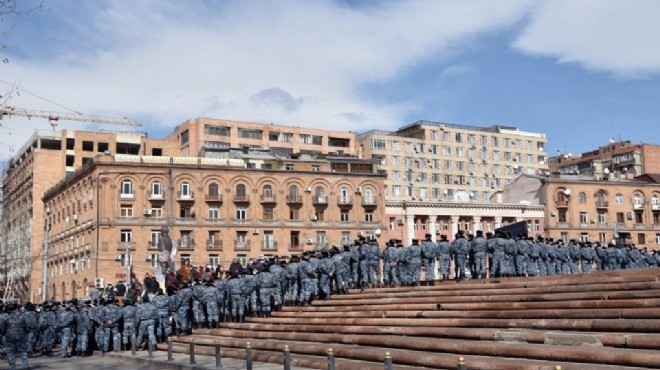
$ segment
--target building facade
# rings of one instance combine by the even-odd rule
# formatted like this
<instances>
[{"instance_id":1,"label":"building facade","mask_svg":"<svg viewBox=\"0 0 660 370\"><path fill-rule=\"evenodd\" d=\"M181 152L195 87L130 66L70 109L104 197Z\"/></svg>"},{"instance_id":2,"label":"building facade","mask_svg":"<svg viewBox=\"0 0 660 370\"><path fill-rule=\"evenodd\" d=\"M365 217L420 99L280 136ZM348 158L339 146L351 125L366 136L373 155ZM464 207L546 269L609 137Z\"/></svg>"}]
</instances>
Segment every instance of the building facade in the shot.
<instances>
[{"instance_id":1,"label":"building facade","mask_svg":"<svg viewBox=\"0 0 660 370\"><path fill-rule=\"evenodd\" d=\"M613 175L605 179L597 179L593 177L560 175L556 174L548 178L529 176L521 176L508 188L502 194L504 201L513 202L523 200L532 204L546 204L545 225L545 235L555 239L609 242L614 238L615 233L627 232L631 233L631 243L656 249L660 247L660 185L656 183L620 179Z\"/></svg>"},{"instance_id":2,"label":"building facade","mask_svg":"<svg viewBox=\"0 0 660 370\"><path fill-rule=\"evenodd\" d=\"M577 156L570 154L554 156L549 159L549 171L569 175L592 176L599 179L611 174L621 178L631 178L647 173L660 173L660 146L647 144L634 144L629 141L616 142L612 140L608 145L602 146L592 151L583 153Z\"/></svg>"},{"instance_id":3,"label":"building facade","mask_svg":"<svg viewBox=\"0 0 660 370\"><path fill-rule=\"evenodd\" d=\"M48 236L48 297L60 300L84 296L88 285L114 283L126 279L129 264L137 278L156 271L159 240L163 226L167 226L177 251L176 261L190 260L196 266L228 265L235 257L243 261L261 256L300 254L303 250L320 249L349 242L361 235L377 235L376 230L384 228L383 174L378 174L373 162L344 156L305 158L297 160L270 158L264 153L241 152L245 158L234 158L229 152L225 158L161 157L148 156L114 155L96 157L91 164L50 189L43 198L47 210ZM245 168L256 158L261 162L258 168Z\"/></svg>"},{"instance_id":4,"label":"building facade","mask_svg":"<svg viewBox=\"0 0 660 370\"><path fill-rule=\"evenodd\" d=\"M42 270L45 210L41 198L45 192L59 181L92 161L93 157L103 152L135 154L161 155L170 151L170 142L148 139L145 133L129 132L96 132L72 130L36 130L33 135L7 164L3 184L3 213L2 226L4 247L10 252L6 259L6 273L2 278L14 291L14 297L26 299L40 295Z\"/></svg>"}]
</instances>

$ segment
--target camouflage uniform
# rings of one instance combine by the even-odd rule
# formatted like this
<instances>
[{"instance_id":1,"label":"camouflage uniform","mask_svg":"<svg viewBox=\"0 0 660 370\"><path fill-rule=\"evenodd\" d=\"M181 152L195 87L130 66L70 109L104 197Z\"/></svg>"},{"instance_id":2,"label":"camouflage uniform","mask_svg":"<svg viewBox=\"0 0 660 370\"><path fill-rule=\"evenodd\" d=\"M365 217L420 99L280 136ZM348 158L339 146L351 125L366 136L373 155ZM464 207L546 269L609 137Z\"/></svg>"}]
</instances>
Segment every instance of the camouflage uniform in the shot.
<instances>
[{"instance_id":1,"label":"camouflage uniform","mask_svg":"<svg viewBox=\"0 0 660 370\"><path fill-rule=\"evenodd\" d=\"M320 275L320 288L324 295L325 299L329 298L331 294L331 280L335 274L335 265L332 259L328 256L327 252L323 252L323 257L320 261L319 265Z\"/></svg>"},{"instance_id":2,"label":"camouflage uniform","mask_svg":"<svg viewBox=\"0 0 660 370\"><path fill-rule=\"evenodd\" d=\"M172 311L172 303L171 298L162 294L160 294L153 298L152 302L156 307L158 311L158 319L157 323L156 330L157 337L164 341L171 333L170 318L170 314Z\"/></svg>"},{"instance_id":3,"label":"camouflage uniform","mask_svg":"<svg viewBox=\"0 0 660 370\"><path fill-rule=\"evenodd\" d=\"M275 275L267 269L266 269L260 273L256 276L256 283L259 289L260 313L264 316L269 316L271 311L271 299L276 292L276 286Z\"/></svg>"},{"instance_id":4,"label":"camouflage uniform","mask_svg":"<svg viewBox=\"0 0 660 370\"><path fill-rule=\"evenodd\" d=\"M48 309L40 314L39 320L41 347L42 351L47 355L51 355L56 341L56 336L55 327L57 319L56 313Z\"/></svg>"},{"instance_id":5,"label":"camouflage uniform","mask_svg":"<svg viewBox=\"0 0 660 370\"><path fill-rule=\"evenodd\" d=\"M308 259L303 259L299 265L300 281L301 279L302 287L300 297L300 304L310 304L314 290L316 272L314 267Z\"/></svg>"},{"instance_id":6,"label":"camouflage uniform","mask_svg":"<svg viewBox=\"0 0 660 370\"><path fill-rule=\"evenodd\" d=\"M231 308L230 312L234 321L236 322L240 321L244 317L245 309L245 299L243 295L243 280L237 277L232 277L227 283L227 288L230 299L231 304Z\"/></svg>"},{"instance_id":7,"label":"camouflage uniform","mask_svg":"<svg viewBox=\"0 0 660 370\"><path fill-rule=\"evenodd\" d=\"M174 302L174 311L177 331L179 335L186 335L190 327L189 313L192 299L192 291L188 287L181 289L175 294L173 304Z\"/></svg>"},{"instance_id":8,"label":"camouflage uniform","mask_svg":"<svg viewBox=\"0 0 660 370\"><path fill-rule=\"evenodd\" d=\"M152 348L155 348L156 343L156 339L154 331L155 323L159 315L157 307L152 303L147 300L138 306L136 314L136 322L139 322L139 328L136 343L139 346L142 342L146 333L147 335L147 339L151 341Z\"/></svg>"},{"instance_id":9,"label":"camouflage uniform","mask_svg":"<svg viewBox=\"0 0 660 370\"><path fill-rule=\"evenodd\" d=\"M127 348L130 338L131 342L136 334L137 319L136 315L137 307L125 301L125 306L121 308L122 314L123 323L122 340L122 344L123 348Z\"/></svg>"},{"instance_id":10,"label":"camouflage uniform","mask_svg":"<svg viewBox=\"0 0 660 370\"><path fill-rule=\"evenodd\" d=\"M210 327L214 329L219 321L219 315L220 293L216 286L210 285L210 284L204 287L204 294L205 298L207 315Z\"/></svg>"},{"instance_id":11,"label":"camouflage uniform","mask_svg":"<svg viewBox=\"0 0 660 370\"><path fill-rule=\"evenodd\" d=\"M204 286L198 283L197 283L191 288L193 297L192 304L193 319L195 327L202 327L206 319L204 309L206 305L206 301L204 291Z\"/></svg>"},{"instance_id":12,"label":"camouflage uniform","mask_svg":"<svg viewBox=\"0 0 660 370\"><path fill-rule=\"evenodd\" d=\"M83 308L80 312L79 310L76 320L76 329L77 341L76 350L80 353L78 354L86 353L88 349L88 343L90 334L93 330L93 324L91 319L90 319L88 310Z\"/></svg>"},{"instance_id":13,"label":"camouflage uniform","mask_svg":"<svg viewBox=\"0 0 660 370\"><path fill-rule=\"evenodd\" d=\"M23 313L26 323L28 327L27 340L27 349L28 353L32 353L34 351L39 331L39 315L32 307Z\"/></svg>"},{"instance_id":14,"label":"camouflage uniform","mask_svg":"<svg viewBox=\"0 0 660 370\"><path fill-rule=\"evenodd\" d=\"M422 255L424 264L425 272L425 281L429 282L435 280L435 272L436 256L437 244L428 237L422 244Z\"/></svg>"},{"instance_id":15,"label":"camouflage uniform","mask_svg":"<svg viewBox=\"0 0 660 370\"><path fill-rule=\"evenodd\" d=\"M119 349L119 340L118 336L119 330L119 321L122 315L121 310L116 304L110 303L103 307L100 312L100 320L103 324L103 337L102 335L103 344L102 351L105 352L109 351L110 339L112 336L113 345L113 349L116 353Z\"/></svg>"},{"instance_id":16,"label":"camouflage uniform","mask_svg":"<svg viewBox=\"0 0 660 370\"><path fill-rule=\"evenodd\" d=\"M407 266L408 283L412 285L418 285L420 276L422 257L422 251L421 247L417 244L413 243L407 250L406 257L408 263Z\"/></svg>"},{"instance_id":17,"label":"camouflage uniform","mask_svg":"<svg viewBox=\"0 0 660 370\"><path fill-rule=\"evenodd\" d=\"M16 368L15 360L16 354L20 354L21 360L25 368L29 368L28 356L27 347L26 349L28 326L22 313L16 310L8 314L4 320L0 320L0 332L5 336L5 351L8 361L10 370L15 370Z\"/></svg>"},{"instance_id":18,"label":"camouflage uniform","mask_svg":"<svg viewBox=\"0 0 660 370\"><path fill-rule=\"evenodd\" d=\"M73 331L75 323L76 314L69 309L65 309L57 314L57 325L59 333L61 349L60 354L62 358L70 357L70 353L68 353L68 348L72 341L73 337Z\"/></svg>"},{"instance_id":19,"label":"camouflage uniform","mask_svg":"<svg viewBox=\"0 0 660 370\"><path fill-rule=\"evenodd\" d=\"M451 250L455 257L456 278L458 279L465 278L466 259L468 254L468 243L466 239L460 234L451 244Z\"/></svg>"},{"instance_id":20,"label":"camouflage uniform","mask_svg":"<svg viewBox=\"0 0 660 370\"><path fill-rule=\"evenodd\" d=\"M299 299L299 262L294 258L286 267L286 275L288 286L289 300L291 304L296 304Z\"/></svg>"}]
</instances>

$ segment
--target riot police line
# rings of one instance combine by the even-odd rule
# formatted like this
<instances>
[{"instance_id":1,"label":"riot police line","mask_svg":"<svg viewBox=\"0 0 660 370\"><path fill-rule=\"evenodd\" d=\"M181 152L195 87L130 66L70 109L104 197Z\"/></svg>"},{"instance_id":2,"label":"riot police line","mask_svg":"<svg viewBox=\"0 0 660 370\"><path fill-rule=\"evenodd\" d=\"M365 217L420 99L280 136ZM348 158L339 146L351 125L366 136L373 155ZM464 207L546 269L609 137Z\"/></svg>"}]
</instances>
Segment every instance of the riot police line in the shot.
<instances>
[{"instance_id":1,"label":"riot police line","mask_svg":"<svg viewBox=\"0 0 660 370\"><path fill-rule=\"evenodd\" d=\"M458 233L450 243L444 235L435 243L427 233L425 240L414 240L410 246L404 246L401 240L390 240L382 250L376 240L358 239L351 244L322 251L309 251L286 258L275 257L251 262L246 268L234 263L226 273L216 272L212 279L183 280L179 277L167 287L168 296L162 290L140 296L137 302L127 297L119 304L113 295L95 302L75 299L67 302L48 301L43 304L8 302L0 314L1 353L9 360L11 370L15 368L15 358L18 354L27 368L29 356L39 355L67 357L91 355L93 350L106 351L128 350L133 345L144 348L166 340L171 335L189 335L195 327L217 328L221 322L244 322L246 316L267 317L285 305L308 305L317 299L327 299L334 294L347 294L349 289L426 285L438 280L519 276L568 275L603 270L659 267L660 253L627 245L620 245L556 240L500 233L484 235L478 230L475 236Z\"/></svg>"}]
</instances>

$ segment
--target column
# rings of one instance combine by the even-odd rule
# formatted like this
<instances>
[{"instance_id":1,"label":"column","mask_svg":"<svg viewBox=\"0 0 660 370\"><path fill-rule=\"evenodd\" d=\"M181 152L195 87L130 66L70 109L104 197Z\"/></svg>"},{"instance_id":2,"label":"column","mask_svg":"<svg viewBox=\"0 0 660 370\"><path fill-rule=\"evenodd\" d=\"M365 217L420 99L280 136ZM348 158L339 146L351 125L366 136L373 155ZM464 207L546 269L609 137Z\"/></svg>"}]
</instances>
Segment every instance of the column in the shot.
<instances>
[{"instance_id":1,"label":"column","mask_svg":"<svg viewBox=\"0 0 660 370\"><path fill-rule=\"evenodd\" d=\"M406 240L403 241L407 244L405 244L406 247L412 245L412 241L414 234L414 215L406 215Z\"/></svg>"},{"instance_id":2,"label":"column","mask_svg":"<svg viewBox=\"0 0 660 370\"><path fill-rule=\"evenodd\" d=\"M503 218L500 216L495 216L494 219L494 229L496 229L502 227L502 222Z\"/></svg>"},{"instance_id":3,"label":"column","mask_svg":"<svg viewBox=\"0 0 660 370\"><path fill-rule=\"evenodd\" d=\"M473 227L473 235L476 235L476 232L482 230L481 217L479 216L474 216L472 217Z\"/></svg>"},{"instance_id":4,"label":"column","mask_svg":"<svg viewBox=\"0 0 660 370\"><path fill-rule=\"evenodd\" d=\"M450 240L454 240L455 236L458 232L458 228L460 216L451 216L451 234L449 237Z\"/></svg>"},{"instance_id":5,"label":"column","mask_svg":"<svg viewBox=\"0 0 660 370\"><path fill-rule=\"evenodd\" d=\"M433 215L429 216L429 232L432 236L432 240L435 242L437 238L436 237L437 231L436 227L438 216L436 215Z\"/></svg>"}]
</instances>

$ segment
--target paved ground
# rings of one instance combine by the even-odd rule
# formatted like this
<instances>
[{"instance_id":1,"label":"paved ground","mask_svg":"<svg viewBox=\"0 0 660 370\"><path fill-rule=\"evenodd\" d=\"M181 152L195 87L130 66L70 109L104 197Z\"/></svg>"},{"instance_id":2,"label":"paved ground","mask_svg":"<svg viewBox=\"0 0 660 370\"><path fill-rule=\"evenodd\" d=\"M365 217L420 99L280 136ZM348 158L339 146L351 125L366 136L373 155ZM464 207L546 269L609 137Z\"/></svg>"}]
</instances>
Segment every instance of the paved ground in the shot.
<instances>
[{"instance_id":1,"label":"paved ground","mask_svg":"<svg viewBox=\"0 0 660 370\"><path fill-rule=\"evenodd\" d=\"M110 353L103 356L97 355L91 357L62 359L57 357L40 357L30 359L30 370L68 370L72 369L83 370L89 369L100 370L129 370L152 369L195 370L215 369L215 357L196 355L196 365L190 365L188 355L175 353L171 362L167 362L167 353L163 351L155 351L153 359L149 359L145 351L138 352L135 356L131 356L131 351L120 353ZM223 358L221 369L230 370L246 370L246 361L229 358ZM253 370L281 370L284 366L280 364L259 363L255 362L253 366ZM5 359L0 364L0 370L8 369L8 365ZM17 368L21 369L22 364L18 358ZM296 370L306 370L302 367L291 367Z\"/></svg>"}]
</instances>

